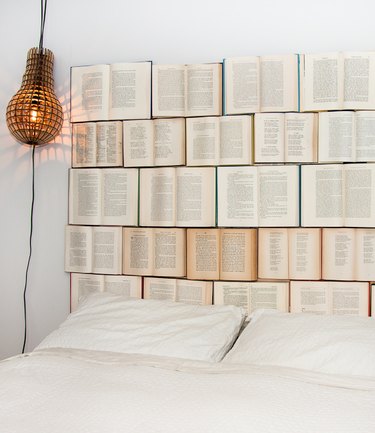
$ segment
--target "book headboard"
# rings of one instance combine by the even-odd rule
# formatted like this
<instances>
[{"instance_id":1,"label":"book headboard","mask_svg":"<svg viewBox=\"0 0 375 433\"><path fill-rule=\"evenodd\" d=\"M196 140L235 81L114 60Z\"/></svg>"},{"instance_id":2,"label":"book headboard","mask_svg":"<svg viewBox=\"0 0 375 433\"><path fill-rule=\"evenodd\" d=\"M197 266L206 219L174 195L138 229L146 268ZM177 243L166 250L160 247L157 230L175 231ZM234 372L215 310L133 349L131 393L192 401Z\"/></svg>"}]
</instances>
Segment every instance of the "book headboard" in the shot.
<instances>
[{"instance_id":1,"label":"book headboard","mask_svg":"<svg viewBox=\"0 0 375 433\"><path fill-rule=\"evenodd\" d=\"M165 299L193 303L241 304L250 312L257 308L275 308L282 311L366 315L370 313L370 283L375 280L375 203L371 199L375 190L375 141L375 111L358 111L375 109L375 101L360 102L329 98L328 78L335 72L328 67L337 58L338 69L346 66L340 62L345 52L328 55L292 55L225 59L224 63L185 65L153 65L149 62L73 67L71 73L72 166L69 177L69 224L66 228L65 270L71 273L71 305L74 310L81 295L94 291L109 291L135 297ZM359 58L372 58L375 53L359 53ZM345 93L345 82L339 90Z\"/></svg>"}]
</instances>

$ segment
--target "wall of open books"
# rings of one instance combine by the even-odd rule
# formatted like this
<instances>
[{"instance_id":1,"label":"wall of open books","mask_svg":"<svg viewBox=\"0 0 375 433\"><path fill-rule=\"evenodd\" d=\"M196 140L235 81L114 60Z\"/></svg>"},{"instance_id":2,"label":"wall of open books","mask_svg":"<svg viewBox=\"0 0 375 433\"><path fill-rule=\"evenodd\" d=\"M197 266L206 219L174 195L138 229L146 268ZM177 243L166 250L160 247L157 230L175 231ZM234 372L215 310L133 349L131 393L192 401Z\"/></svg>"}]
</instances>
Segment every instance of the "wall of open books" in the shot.
<instances>
[{"instance_id":1,"label":"wall of open books","mask_svg":"<svg viewBox=\"0 0 375 433\"><path fill-rule=\"evenodd\" d=\"M371 314L371 287L375 277L375 52L317 54L232 58L224 59L223 63L186 65L153 65L149 62L73 67L71 73L72 166L69 178L69 224L66 228L65 270L71 273L71 303L74 310L80 296L92 291L109 291L135 297L166 299L192 303L226 303L244 306L250 312L257 308L276 308L283 311L365 315Z\"/></svg>"}]
</instances>

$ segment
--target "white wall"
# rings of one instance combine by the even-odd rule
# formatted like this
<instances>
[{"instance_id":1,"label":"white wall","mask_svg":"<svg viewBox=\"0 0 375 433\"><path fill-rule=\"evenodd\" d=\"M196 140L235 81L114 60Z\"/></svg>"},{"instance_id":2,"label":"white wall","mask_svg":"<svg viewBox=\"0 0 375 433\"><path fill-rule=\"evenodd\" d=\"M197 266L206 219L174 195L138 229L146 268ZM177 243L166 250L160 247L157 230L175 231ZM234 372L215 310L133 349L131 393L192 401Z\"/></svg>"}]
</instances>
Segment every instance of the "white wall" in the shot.
<instances>
[{"instance_id":1,"label":"white wall","mask_svg":"<svg viewBox=\"0 0 375 433\"><path fill-rule=\"evenodd\" d=\"M34 239L34 248L28 286L29 337L27 349L31 349L67 316L69 305L69 277L63 271L63 233L67 218L67 176L70 163L70 133L67 115L69 96L69 67L73 65L149 60L159 63L192 63L221 61L223 57L282 53L363 50L375 50L374 20L375 4L372 0L283 0L262 0L257 2L249 0L192 0L184 2L175 0L59 0L49 0L44 45L55 53L56 92L65 109L65 123L62 134L55 143L36 150L36 193ZM13 94L18 90L24 70L27 50L37 44L39 28L39 0L17 0L9 3L2 0L0 8L0 191L0 359L21 352L23 336L22 295L28 242L31 172L30 166L31 148L18 144L9 134L5 122L6 106Z\"/></svg>"}]
</instances>

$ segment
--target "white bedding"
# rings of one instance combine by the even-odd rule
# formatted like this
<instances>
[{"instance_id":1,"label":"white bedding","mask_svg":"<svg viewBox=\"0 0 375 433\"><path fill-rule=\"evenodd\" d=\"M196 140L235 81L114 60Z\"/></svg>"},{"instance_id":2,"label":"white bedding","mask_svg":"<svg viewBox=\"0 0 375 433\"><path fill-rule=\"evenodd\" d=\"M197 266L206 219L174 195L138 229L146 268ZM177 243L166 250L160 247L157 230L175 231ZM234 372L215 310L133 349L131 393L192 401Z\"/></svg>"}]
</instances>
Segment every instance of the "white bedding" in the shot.
<instances>
[{"instance_id":1,"label":"white bedding","mask_svg":"<svg viewBox=\"0 0 375 433\"><path fill-rule=\"evenodd\" d=\"M375 381L370 379L337 376L286 368L263 366L244 366L233 364L218 364L145 355L122 354L65 349L44 349L30 354L18 356L0 363L0 433L253 433L375 433Z\"/></svg>"}]
</instances>

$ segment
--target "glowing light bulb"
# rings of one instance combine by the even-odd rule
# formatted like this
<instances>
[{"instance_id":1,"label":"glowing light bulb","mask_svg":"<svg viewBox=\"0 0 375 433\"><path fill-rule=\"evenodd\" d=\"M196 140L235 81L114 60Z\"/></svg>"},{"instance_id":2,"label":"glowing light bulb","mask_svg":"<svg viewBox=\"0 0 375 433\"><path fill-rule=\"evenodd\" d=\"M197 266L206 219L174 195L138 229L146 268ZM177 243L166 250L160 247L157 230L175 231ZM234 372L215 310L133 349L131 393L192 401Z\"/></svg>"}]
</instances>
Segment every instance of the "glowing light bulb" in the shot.
<instances>
[{"instance_id":1,"label":"glowing light bulb","mask_svg":"<svg viewBox=\"0 0 375 433\"><path fill-rule=\"evenodd\" d=\"M32 122L36 122L37 121L38 113L36 110L31 110L30 115L30 119Z\"/></svg>"}]
</instances>

